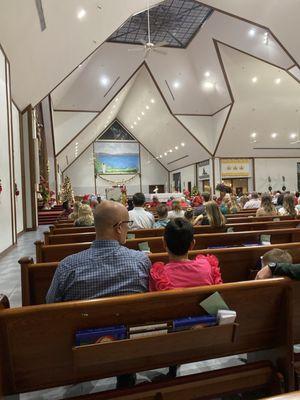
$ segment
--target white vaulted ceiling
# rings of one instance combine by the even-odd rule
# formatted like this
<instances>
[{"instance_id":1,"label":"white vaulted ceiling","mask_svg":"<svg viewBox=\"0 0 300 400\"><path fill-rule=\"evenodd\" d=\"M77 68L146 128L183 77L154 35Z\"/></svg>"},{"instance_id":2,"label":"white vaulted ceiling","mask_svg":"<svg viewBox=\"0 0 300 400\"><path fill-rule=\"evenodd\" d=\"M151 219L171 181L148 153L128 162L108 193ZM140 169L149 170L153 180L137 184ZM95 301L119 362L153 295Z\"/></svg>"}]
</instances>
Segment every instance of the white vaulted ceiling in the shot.
<instances>
[{"instance_id":1,"label":"white vaulted ceiling","mask_svg":"<svg viewBox=\"0 0 300 400\"><path fill-rule=\"evenodd\" d=\"M42 33L34 0L0 0L0 37L1 43L11 63L12 85L12 95L19 108L23 109L29 104L35 105L102 43L130 16L145 9L146 2L139 0L43 0L42 2L47 28ZM83 8L87 13L82 19L78 19L77 15ZM150 5L158 4L159 0L149 0Z\"/></svg>"},{"instance_id":2,"label":"white vaulted ceiling","mask_svg":"<svg viewBox=\"0 0 300 400\"><path fill-rule=\"evenodd\" d=\"M299 155L300 115L299 87L300 69L295 61L300 59L298 42L299 32L297 17L300 13L300 2L272 0L207 0L203 3L216 8L185 49L166 47L159 53L152 52L144 63L144 51L128 51L139 46L135 44L104 42L130 15L145 9L146 0L102 0L100 5L97 0L43 0L47 30L41 33L33 0L4 0L0 3L0 39L11 61L14 98L21 108L44 97L63 77L67 78L50 93L53 106L55 143L60 168L64 169L80 155L113 120L118 119L169 171L215 156L295 156ZM76 15L81 6L86 10L86 15L80 22ZM13 27L7 22L11 20L18 21ZM150 6L163 2L152 0Z\"/></svg>"},{"instance_id":3,"label":"white vaulted ceiling","mask_svg":"<svg viewBox=\"0 0 300 400\"><path fill-rule=\"evenodd\" d=\"M300 143L294 143L300 140L300 84L286 72L262 61L257 60L227 46L220 45L221 56L226 70L235 101L227 124L216 154L223 156L254 156L258 157L273 156L289 157L299 156ZM257 78L256 82L252 81L253 77ZM254 132L256 136L252 137Z\"/></svg>"}]
</instances>

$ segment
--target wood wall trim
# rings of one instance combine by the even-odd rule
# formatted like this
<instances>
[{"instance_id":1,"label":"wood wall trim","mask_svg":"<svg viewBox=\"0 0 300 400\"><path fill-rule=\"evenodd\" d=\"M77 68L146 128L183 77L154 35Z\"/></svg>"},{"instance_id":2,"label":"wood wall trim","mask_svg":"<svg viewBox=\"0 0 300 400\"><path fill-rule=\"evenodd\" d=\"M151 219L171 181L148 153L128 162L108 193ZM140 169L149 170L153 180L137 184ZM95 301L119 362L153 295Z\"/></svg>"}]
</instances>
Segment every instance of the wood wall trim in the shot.
<instances>
[{"instance_id":1,"label":"wood wall trim","mask_svg":"<svg viewBox=\"0 0 300 400\"><path fill-rule=\"evenodd\" d=\"M24 146L24 145L23 122L21 113L19 111L19 124L20 130L19 128L20 141L20 145L21 165L21 173L22 191L23 221L23 228L26 229L27 225L26 201L26 194L25 173Z\"/></svg>"},{"instance_id":2,"label":"wood wall trim","mask_svg":"<svg viewBox=\"0 0 300 400\"><path fill-rule=\"evenodd\" d=\"M6 99L6 103L7 125L7 129L8 151L8 155L9 177L9 182L10 204L10 212L11 218L10 216L11 228L11 243L15 245L15 227L14 208L13 187L14 183L13 181L12 158L12 148L11 125L10 127L11 121L9 117L10 100L9 91L9 82L7 74L8 66L8 62L6 57L4 55L5 67L5 81Z\"/></svg>"},{"instance_id":3,"label":"wood wall trim","mask_svg":"<svg viewBox=\"0 0 300 400\"><path fill-rule=\"evenodd\" d=\"M12 87L11 82L11 73L10 64L8 60L9 81L10 91L10 104L9 102L10 110L10 116L11 136L11 142L12 148L11 146L12 164L12 172L13 176L12 177L13 181L12 190L13 208L14 212L14 231L15 242L17 242L17 212L16 205L15 184L16 181L15 176L15 164L14 143L14 136L13 121L12 108L11 87Z\"/></svg>"},{"instance_id":4,"label":"wood wall trim","mask_svg":"<svg viewBox=\"0 0 300 400\"><path fill-rule=\"evenodd\" d=\"M53 154L54 164L55 184L55 194L56 200L58 203L58 191L57 172L57 163L55 147L55 141L54 128L53 119L52 102L51 95L50 93L48 97L49 109L50 118L51 134L52 138Z\"/></svg>"},{"instance_id":5,"label":"wood wall trim","mask_svg":"<svg viewBox=\"0 0 300 400\"><path fill-rule=\"evenodd\" d=\"M31 198L32 220L32 229L35 230L37 229L37 206L35 196L35 190L36 192L35 183L36 172L35 157L35 152L33 134L32 127L33 123L32 116L32 107L30 106L29 105L27 113L28 117L27 119L28 125L28 132L29 152L30 180Z\"/></svg>"},{"instance_id":6,"label":"wood wall trim","mask_svg":"<svg viewBox=\"0 0 300 400\"><path fill-rule=\"evenodd\" d=\"M253 191L256 191L256 183L255 168L255 160L256 159L252 158L252 166L253 174L252 172L253 180Z\"/></svg>"},{"instance_id":7,"label":"wood wall trim","mask_svg":"<svg viewBox=\"0 0 300 400\"><path fill-rule=\"evenodd\" d=\"M99 113L99 110L86 110L70 109L53 109L53 112L68 112L85 113Z\"/></svg>"}]
</instances>

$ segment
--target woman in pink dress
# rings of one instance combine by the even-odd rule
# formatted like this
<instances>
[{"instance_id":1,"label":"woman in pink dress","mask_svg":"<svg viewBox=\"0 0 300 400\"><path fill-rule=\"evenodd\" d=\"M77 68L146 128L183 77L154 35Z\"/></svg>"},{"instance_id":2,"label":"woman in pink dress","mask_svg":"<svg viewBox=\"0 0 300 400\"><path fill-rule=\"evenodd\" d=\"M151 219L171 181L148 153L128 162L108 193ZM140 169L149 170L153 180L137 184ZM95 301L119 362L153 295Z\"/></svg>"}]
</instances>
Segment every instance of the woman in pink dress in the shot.
<instances>
[{"instance_id":1,"label":"woman in pink dress","mask_svg":"<svg viewBox=\"0 0 300 400\"><path fill-rule=\"evenodd\" d=\"M169 261L166 265L162 262L157 262L153 264L150 271L149 288L150 291L157 291L216 284L221 284L222 282L218 259L212 255L205 255L199 254L195 259L191 260L188 257L188 251L193 249L195 242L193 235L193 226L187 221L182 218L176 218L168 223L165 229L164 240L165 246L169 256Z\"/></svg>"}]
</instances>

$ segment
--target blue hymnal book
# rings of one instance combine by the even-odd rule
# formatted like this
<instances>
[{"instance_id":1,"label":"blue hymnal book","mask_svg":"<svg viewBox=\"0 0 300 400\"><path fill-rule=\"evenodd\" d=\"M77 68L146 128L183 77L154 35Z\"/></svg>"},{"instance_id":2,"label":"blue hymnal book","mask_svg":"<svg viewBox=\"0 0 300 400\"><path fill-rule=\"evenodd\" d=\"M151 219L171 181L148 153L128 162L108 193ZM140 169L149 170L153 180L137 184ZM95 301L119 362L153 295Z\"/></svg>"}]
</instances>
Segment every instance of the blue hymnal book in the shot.
<instances>
[{"instance_id":1,"label":"blue hymnal book","mask_svg":"<svg viewBox=\"0 0 300 400\"><path fill-rule=\"evenodd\" d=\"M216 325L217 323L217 318L214 316L198 316L194 317L188 317L177 319L173 321L173 331L177 331L189 329L194 328L192 327L198 325L205 326L209 326Z\"/></svg>"},{"instance_id":2,"label":"blue hymnal book","mask_svg":"<svg viewBox=\"0 0 300 400\"><path fill-rule=\"evenodd\" d=\"M79 346L92 344L108 342L117 340L126 339L127 337L127 331L126 326L122 325L116 325L118 326L113 326L97 328L82 330L77 331L75 334L75 342L76 346Z\"/></svg>"}]
</instances>

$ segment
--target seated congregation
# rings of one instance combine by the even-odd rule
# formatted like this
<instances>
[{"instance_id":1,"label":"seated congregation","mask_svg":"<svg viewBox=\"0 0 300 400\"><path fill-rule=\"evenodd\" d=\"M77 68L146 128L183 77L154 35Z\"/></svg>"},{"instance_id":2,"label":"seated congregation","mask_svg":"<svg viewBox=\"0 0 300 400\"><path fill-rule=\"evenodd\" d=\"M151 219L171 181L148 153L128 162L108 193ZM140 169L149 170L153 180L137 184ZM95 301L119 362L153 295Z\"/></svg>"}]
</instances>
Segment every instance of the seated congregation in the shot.
<instances>
[{"instance_id":1,"label":"seated congregation","mask_svg":"<svg viewBox=\"0 0 300 400\"><path fill-rule=\"evenodd\" d=\"M149 390L154 396L180 392L187 385L192 395L202 393L203 398L213 398L218 395L252 393L253 399L298 388L293 376L298 376L292 366L292 345L297 343L297 338L287 337L285 329L292 330L298 325L285 317L292 301L283 299L291 292L288 278L300 280L300 257L296 251L294 260L292 254L296 248L287 244L259 245L249 250L260 249L261 257L246 255L247 260L252 259L252 271L247 272L252 282L239 282L239 278L232 281L228 279L223 263L223 252L235 250L229 246L223 249L220 242L216 243L218 249L195 250L197 236L206 236L196 229L212 228L229 237L237 233L241 236L245 233L226 231L232 215L240 214L249 221L247 227L259 219L270 218L270 223L279 224L296 220L298 213L296 197L288 193L283 196L282 204L277 205L278 195L252 193L247 201L253 205L248 213L246 205L242 206L244 196L237 198L228 195L211 200L209 194L197 195L198 206L193 205L193 198L169 201L169 205L164 203L146 204L143 192L133 195L133 209L116 201L104 200L76 202L72 208L67 204L67 219L58 220L53 229L60 231L65 224L71 231L63 236L94 235L95 240L82 251L72 251L55 266L45 299L48 306L41 304L33 307L29 317L38 323L37 313L45 311L51 315L50 303L58 303L52 311L66 317L61 333L68 332L68 341L74 339L77 345L73 349L77 371L75 377L71 374L68 379L55 380L57 385L72 383L110 376L117 376L117 390L95 395L95 399L118 398L127 394L129 399L148 398ZM247 312L257 313L255 296L264 296L286 302L287 309L281 308L283 328L280 332L281 338L271 343L263 334L265 327L245 319ZM180 371L184 363L243 353L250 353L249 360L244 354L240 359L241 366L181 377ZM130 236L140 232L148 232L140 238L145 241L151 229L161 235L165 253L152 254L145 246L137 250L128 247ZM136 385L136 372L161 367L168 367L166 375L154 376L152 384ZM76 319L71 330L68 321L68 304L88 317L86 325ZM283 368L274 367L273 358L268 355L261 358L259 350L273 349L282 363L281 346L285 346ZM220 293L221 299L214 313L200 303ZM278 319L272 320L274 302L258 317L277 327ZM19 382L16 389L6 388L6 393L39 389L36 384ZM238 264L244 260L233 255L230 262L232 271L238 270ZM22 271L22 291L30 282L21 261ZM255 326L258 337L254 346L247 332ZM90 320L89 312L104 313L103 321ZM211 382L227 382L227 387L209 390ZM45 272L50 264L32 264L32 273L39 268ZM94 232L71 233L73 229L94 229ZM138 351L135 361L131 361L126 354ZM84 300L95 300L93 312ZM4 311L0 311L3 316L3 326L9 326ZM99 364L99 373L91 372L91 367ZM114 356L114 346L119 344L120 353ZM228 312L229 323L220 321ZM277 214L277 208L286 210L286 214ZM203 341L204 349L196 344L195 340ZM144 349L149 346L150 353L146 356ZM273 279L269 282L263 280L276 277L286 277ZM164 293L170 293L170 297L161 297ZM114 359L120 366L110 364ZM209 231L206 235L220 235ZM278 381L278 370L283 375ZM275 215L280 221L271 221ZM56 360L54 371L59 367ZM289 206L292 198L294 207ZM102 305L101 299L108 299ZM30 290L38 290L37 285ZM62 354L67 350L61 347ZM13 376L18 377L16 369Z\"/></svg>"}]
</instances>

